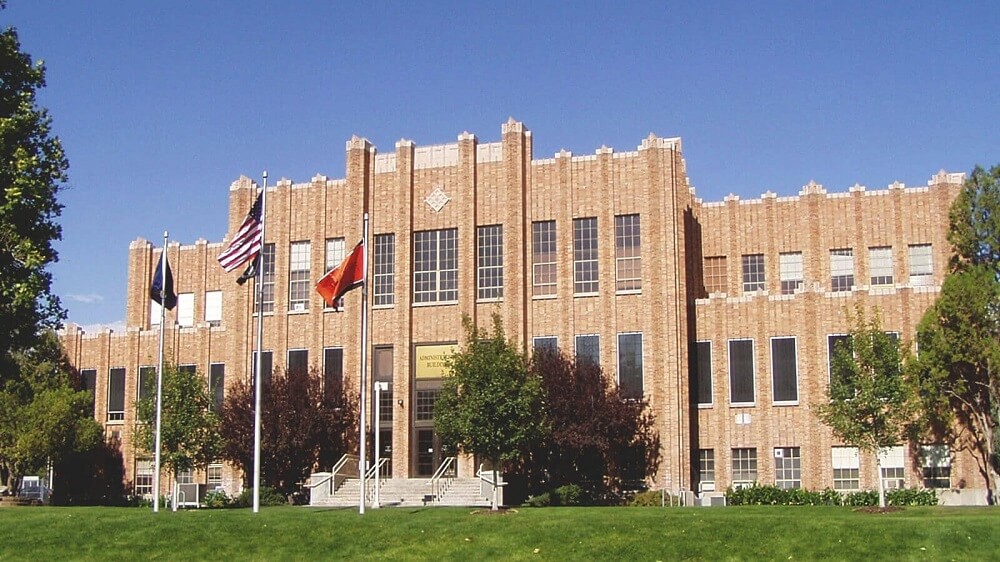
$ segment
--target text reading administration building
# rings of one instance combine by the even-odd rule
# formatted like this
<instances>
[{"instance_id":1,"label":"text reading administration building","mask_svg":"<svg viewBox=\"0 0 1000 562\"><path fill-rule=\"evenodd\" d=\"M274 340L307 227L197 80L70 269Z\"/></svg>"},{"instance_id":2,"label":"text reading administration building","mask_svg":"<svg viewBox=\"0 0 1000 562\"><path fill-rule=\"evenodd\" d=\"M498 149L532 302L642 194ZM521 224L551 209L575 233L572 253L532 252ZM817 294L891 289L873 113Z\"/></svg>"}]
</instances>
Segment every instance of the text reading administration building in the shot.
<instances>
[{"instance_id":1,"label":"text reading administration building","mask_svg":"<svg viewBox=\"0 0 1000 562\"><path fill-rule=\"evenodd\" d=\"M938 293L949 252L946 236L948 208L962 186L963 174L938 173L926 187L851 188L845 193L830 193L810 182L797 196L701 202L689 185L679 139L648 136L634 152L602 148L592 155L533 159L531 132L513 119L503 125L500 142L482 143L466 132L453 144L420 147L403 139L387 154L356 137L348 141L345 179L318 176L300 185L284 179L268 189L263 309L265 368L314 366L328 378L356 385L360 362L359 292L349 293L343 310L327 309L312 285L360 239L364 211L371 213L371 378L389 383L378 426L394 479L431 476L441 460L432 417L434 401L444 373L441 358L460 342L462 313L483 321L498 310L510 335L529 347L552 346L597 360L629 395L647 397L656 416L663 448L655 486L706 491L754 481L788 487L853 489L877 487L875 461L836 441L810 410L828 386L830 349L850 329L845 312L857 302L882 309L885 327L910 341L919 318ZM241 286L215 262L224 243L168 246L179 296L178 307L166 315L167 360L197 369L214 389L248 376L254 338L251 284ZM85 334L71 326L63 334L70 357L96 391L95 417L122 440L129 477L139 492L148 491L152 464L134 453L129 430L140 378L156 371L159 311L149 301L147 288L161 251L141 238L130 245L126 333ZM958 488L977 483L973 460L940 443L897 446L883 459L883 476L892 484ZM235 232L252 204L255 184L243 176L230 187L229 232ZM235 488L240 480L227 466L214 465L190 477ZM473 470L468 459L459 470Z\"/></svg>"}]
</instances>

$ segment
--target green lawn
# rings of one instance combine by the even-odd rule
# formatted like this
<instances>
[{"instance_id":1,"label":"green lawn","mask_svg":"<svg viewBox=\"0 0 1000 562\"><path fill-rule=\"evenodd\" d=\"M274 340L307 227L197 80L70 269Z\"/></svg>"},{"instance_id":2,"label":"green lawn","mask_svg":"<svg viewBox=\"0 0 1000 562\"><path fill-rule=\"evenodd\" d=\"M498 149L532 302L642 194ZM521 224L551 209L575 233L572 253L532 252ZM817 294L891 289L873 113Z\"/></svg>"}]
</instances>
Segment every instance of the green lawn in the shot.
<instances>
[{"instance_id":1,"label":"green lawn","mask_svg":"<svg viewBox=\"0 0 1000 562\"><path fill-rule=\"evenodd\" d=\"M135 508L0 508L0 559L11 560L200 560L388 559L409 560L804 560L827 559L858 560L1000 560L1000 508L913 507L891 514L859 513L843 507L792 507L664 508L523 508L503 516L472 515L468 509L442 508L369 510L363 517L354 510L283 507L264 508L256 515L247 510L194 510L175 513Z\"/></svg>"}]
</instances>

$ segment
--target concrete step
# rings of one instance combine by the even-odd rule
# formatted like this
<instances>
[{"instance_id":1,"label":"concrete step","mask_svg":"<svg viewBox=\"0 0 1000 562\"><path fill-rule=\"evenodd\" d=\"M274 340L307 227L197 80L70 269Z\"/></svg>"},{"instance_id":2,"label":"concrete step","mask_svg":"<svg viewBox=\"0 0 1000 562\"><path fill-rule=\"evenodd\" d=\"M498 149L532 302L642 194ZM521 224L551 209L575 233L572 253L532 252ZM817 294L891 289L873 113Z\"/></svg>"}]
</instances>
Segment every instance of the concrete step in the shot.
<instances>
[{"instance_id":1,"label":"concrete step","mask_svg":"<svg viewBox=\"0 0 1000 562\"><path fill-rule=\"evenodd\" d=\"M455 506L486 507L490 506L489 493L485 498L480 492L480 482L478 478L457 478L447 482L442 482L442 489L438 497L433 497L429 479L385 479L380 482L380 503L386 507L394 506L407 507L438 506ZM359 506L360 481L356 479L347 479L330 497L318 497L309 503L313 506L330 507L354 507ZM368 500L373 502L373 485L370 481Z\"/></svg>"}]
</instances>

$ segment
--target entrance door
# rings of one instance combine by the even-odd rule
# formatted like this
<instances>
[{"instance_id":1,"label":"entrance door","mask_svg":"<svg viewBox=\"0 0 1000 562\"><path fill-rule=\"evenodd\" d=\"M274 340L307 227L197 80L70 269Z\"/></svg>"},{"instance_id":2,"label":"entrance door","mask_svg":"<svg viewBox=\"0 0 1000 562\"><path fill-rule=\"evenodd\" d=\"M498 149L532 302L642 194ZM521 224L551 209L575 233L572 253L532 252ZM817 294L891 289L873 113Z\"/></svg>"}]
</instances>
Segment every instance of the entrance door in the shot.
<instances>
[{"instance_id":1,"label":"entrance door","mask_svg":"<svg viewBox=\"0 0 1000 562\"><path fill-rule=\"evenodd\" d=\"M416 468L418 477L431 477L440 463L440 454L437 446L435 432L431 429L417 429L417 464Z\"/></svg>"},{"instance_id":2,"label":"entrance door","mask_svg":"<svg viewBox=\"0 0 1000 562\"><path fill-rule=\"evenodd\" d=\"M379 437L381 450L380 455L382 459L388 459L380 472L380 476L383 478L390 478L392 473L392 429L381 429Z\"/></svg>"}]
</instances>

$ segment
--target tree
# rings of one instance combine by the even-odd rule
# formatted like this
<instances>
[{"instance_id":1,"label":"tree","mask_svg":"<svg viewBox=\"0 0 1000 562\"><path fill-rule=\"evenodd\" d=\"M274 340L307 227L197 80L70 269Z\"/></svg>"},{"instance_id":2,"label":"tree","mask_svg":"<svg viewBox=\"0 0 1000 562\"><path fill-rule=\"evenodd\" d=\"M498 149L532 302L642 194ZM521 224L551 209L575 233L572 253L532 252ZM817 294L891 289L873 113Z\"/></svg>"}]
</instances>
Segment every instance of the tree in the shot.
<instances>
[{"instance_id":1,"label":"tree","mask_svg":"<svg viewBox=\"0 0 1000 562\"><path fill-rule=\"evenodd\" d=\"M517 348L515 343L506 339L499 314L493 314L493 331L477 328L468 316L462 316L466 342L463 348L449 357L446 364L451 369L451 376L445 378L436 403L434 413L435 427L443 443L455 446L464 453L476 455L489 460L495 472L501 470L502 464L517 460L524 449L543 434L544 407L540 381L529 371L527 358ZM494 477L492 510L498 509L497 481Z\"/></svg>"},{"instance_id":2,"label":"tree","mask_svg":"<svg viewBox=\"0 0 1000 562\"><path fill-rule=\"evenodd\" d=\"M0 273L0 380L9 376L13 352L32 348L42 328L56 328L66 316L58 297L51 293L51 273L45 268L59 258L51 243L61 239L61 228L56 220L63 210L56 197L66 179L67 162L59 139L51 135L51 119L47 111L36 104L36 91L45 86L45 69L41 62L33 63L29 54L22 53L16 29L8 28L0 33Z\"/></svg>"},{"instance_id":3,"label":"tree","mask_svg":"<svg viewBox=\"0 0 1000 562\"><path fill-rule=\"evenodd\" d=\"M321 466L332 466L343 453L356 447L356 397L348 395L341 386L324 388L319 373L314 370L307 373L286 372L264 383L262 400L261 455L261 480L291 499L311 471ZM220 429L224 439L223 458L241 468L246 479L253 475L254 395L252 386L240 380L229 389L223 406Z\"/></svg>"},{"instance_id":4,"label":"tree","mask_svg":"<svg viewBox=\"0 0 1000 562\"><path fill-rule=\"evenodd\" d=\"M218 418L212 410L213 400L209 393L205 379L194 370L182 370L173 365L165 365L162 374L161 429L160 450L161 463L175 479L180 472L196 469L218 459L222 446L222 439L218 429ZM135 427L136 445L150 455L155 454L156 402L156 392L136 402L137 421Z\"/></svg>"},{"instance_id":5,"label":"tree","mask_svg":"<svg viewBox=\"0 0 1000 562\"><path fill-rule=\"evenodd\" d=\"M623 398L619 387L610 381L597 363L584 360L572 361L559 351L536 350L532 358L531 371L541 380L546 408L546 435L530 448L523 467L528 493L537 494L568 484L577 484L592 501L613 500L620 497L629 485L655 475L659 459L660 443L654 417L644 400L630 400Z\"/></svg>"},{"instance_id":6,"label":"tree","mask_svg":"<svg viewBox=\"0 0 1000 562\"><path fill-rule=\"evenodd\" d=\"M896 445L904 438L914 415L915 391L903 373L903 361L898 340L883 330L877 309L867 319L863 309L859 306L853 319L849 340L838 343L832 357L831 380L827 392L827 402L815 405L816 414L844 443L876 456L880 507L885 507L885 496L879 454L882 450Z\"/></svg>"},{"instance_id":7,"label":"tree","mask_svg":"<svg viewBox=\"0 0 1000 562\"><path fill-rule=\"evenodd\" d=\"M917 340L920 355L913 368L919 380L926 428L973 454L986 485L988 503L994 504L1000 461L998 450L1000 446L1000 378L996 369L1000 362L1000 166L994 166L988 172L977 165L951 208L949 239L953 249L949 272L934 305L926 312L918 327Z\"/></svg>"},{"instance_id":8,"label":"tree","mask_svg":"<svg viewBox=\"0 0 1000 562\"><path fill-rule=\"evenodd\" d=\"M10 373L0 393L0 468L9 491L16 493L23 475L42 469L49 462L59 463L73 453L86 451L99 445L102 429L93 418L92 393L74 390L71 376L72 370L64 354L57 336L51 330L41 333L34 348L13 353Z\"/></svg>"}]
</instances>

